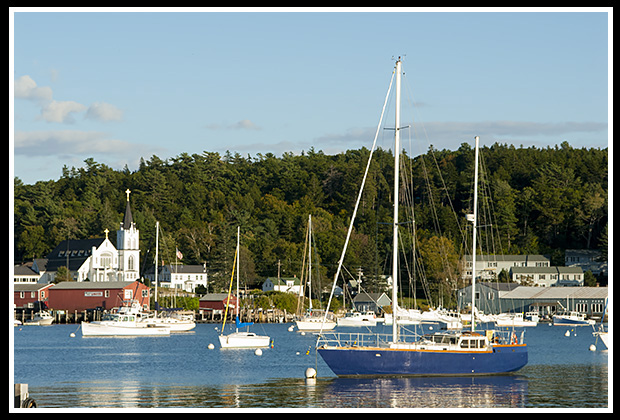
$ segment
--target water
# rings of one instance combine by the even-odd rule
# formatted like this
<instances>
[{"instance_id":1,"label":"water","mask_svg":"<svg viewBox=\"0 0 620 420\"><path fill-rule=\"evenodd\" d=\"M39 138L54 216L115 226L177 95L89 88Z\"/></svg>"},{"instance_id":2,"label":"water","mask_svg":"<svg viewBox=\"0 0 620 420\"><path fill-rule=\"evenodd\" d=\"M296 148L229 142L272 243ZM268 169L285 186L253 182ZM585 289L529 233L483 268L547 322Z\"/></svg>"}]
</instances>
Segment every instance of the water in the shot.
<instances>
[{"instance_id":1,"label":"water","mask_svg":"<svg viewBox=\"0 0 620 420\"><path fill-rule=\"evenodd\" d=\"M486 377L442 378L387 378L365 379L337 378L314 351L315 335L287 331L289 324L255 324L251 331L272 336L275 348L263 349L262 356L256 356L253 350L220 349L214 324L199 324L193 332L162 337L110 338L82 337L77 325L28 326L14 327L14 383L28 383L31 397L43 408L180 408L233 408L237 407L296 408L602 408L608 408L608 352L600 341L594 353L588 349L595 341L590 327L575 327L568 338L564 335L568 327L554 327L543 324L526 330L525 337L529 347L529 363L516 374ZM317 380L306 380L303 375L307 367L317 368ZM207 348L210 342L216 346L212 351ZM341 331L356 331L349 327Z\"/></svg>"}]
</instances>

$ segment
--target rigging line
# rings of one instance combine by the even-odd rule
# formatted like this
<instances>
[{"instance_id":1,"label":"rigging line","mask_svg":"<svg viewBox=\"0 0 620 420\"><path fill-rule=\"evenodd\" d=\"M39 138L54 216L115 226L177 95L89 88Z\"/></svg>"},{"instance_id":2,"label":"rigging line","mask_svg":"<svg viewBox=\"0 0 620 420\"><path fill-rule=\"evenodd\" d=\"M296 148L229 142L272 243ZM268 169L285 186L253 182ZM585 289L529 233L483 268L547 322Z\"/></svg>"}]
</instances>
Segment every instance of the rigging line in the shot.
<instances>
[{"instance_id":1,"label":"rigging line","mask_svg":"<svg viewBox=\"0 0 620 420\"><path fill-rule=\"evenodd\" d=\"M380 119L379 120L367 164L358 195L357 199L351 219L342 253L338 263L338 267L335 276L327 306L320 329L315 347L318 347L318 342L321 336L324 324L325 324L327 316L336 285L336 282L340 273L347 247L352 231L354 222L362 195L372 159L380 129L382 123L385 110L396 72L394 69L390 82L383 106Z\"/></svg>"}]
</instances>

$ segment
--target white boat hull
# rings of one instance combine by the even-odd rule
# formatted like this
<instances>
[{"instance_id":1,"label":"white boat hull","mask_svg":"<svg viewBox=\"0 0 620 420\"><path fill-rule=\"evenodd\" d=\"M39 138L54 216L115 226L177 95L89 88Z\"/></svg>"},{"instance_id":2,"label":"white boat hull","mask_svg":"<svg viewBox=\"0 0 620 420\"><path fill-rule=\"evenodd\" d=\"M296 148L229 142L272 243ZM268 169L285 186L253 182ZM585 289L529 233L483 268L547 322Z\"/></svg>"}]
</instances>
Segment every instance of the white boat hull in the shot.
<instances>
[{"instance_id":1,"label":"white boat hull","mask_svg":"<svg viewBox=\"0 0 620 420\"><path fill-rule=\"evenodd\" d=\"M192 321L184 321L172 319L169 320L164 318L165 319L161 319L149 320L145 323L151 326L169 328L171 333L180 332L186 332L191 330L196 327L196 323Z\"/></svg>"},{"instance_id":2,"label":"white boat hull","mask_svg":"<svg viewBox=\"0 0 620 420\"><path fill-rule=\"evenodd\" d=\"M221 335L218 337L220 342L221 348L262 348L269 347L270 343L270 336L260 336L253 333L245 332L236 332L228 335Z\"/></svg>"},{"instance_id":3,"label":"white boat hull","mask_svg":"<svg viewBox=\"0 0 620 420\"><path fill-rule=\"evenodd\" d=\"M328 320L323 323L323 318L320 319L316 319L300 320L295 321L298 330L303 331L310 331L331 330L335 328L338 323Z\"/></svg>"},{"instance_id":4,"label":"white boat hull","mask_svg":"<svg viewBox=\"0 0 620 420\"><path fill-rule=\"evenodd\" d=\"M31 325L48 326L52 324L53 322L53 318L34 318L36 319L28 320L24 321L24 325Z\"/></svg>"},{"instance_id":5,"label":"white boat hull","mask_svg":"<svg viewBox=\"0 0 620 420\"><path fill-rule=\"evenodd\" d=\"M132 325L116 325L102 321L97 322L82 322L81 326L82 332L82 336L169 336L170 332L170 327L164 327L150 326L146 324L142 325L138 324Z\"/></svg>"},{"instance_id":6,"label":"white boat hull","mask_svg":"<svg viewBox=\"0 0 620 420\"><path fill-rule=\"evenodd\" d=\"M376 319L353 319L339 318L337 322L337 326L354 327L371 326L375 326L377 322L376 323Z\"/></svg>"}]
</instances>

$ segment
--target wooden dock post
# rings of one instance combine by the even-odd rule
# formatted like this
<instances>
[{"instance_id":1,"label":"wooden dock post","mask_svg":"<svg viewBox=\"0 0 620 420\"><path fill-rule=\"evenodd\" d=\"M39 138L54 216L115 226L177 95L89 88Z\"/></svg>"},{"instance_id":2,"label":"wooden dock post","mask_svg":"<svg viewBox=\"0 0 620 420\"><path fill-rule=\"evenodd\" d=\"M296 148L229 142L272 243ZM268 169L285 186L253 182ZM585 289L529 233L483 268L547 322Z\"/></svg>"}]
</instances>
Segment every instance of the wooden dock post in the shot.
<instances>
[{"instance_id":1,"label":"wooden dock post","mask_svg":"<svg viewBox=\"0 0 620 420\"><path fill-rule=\"evenodd\" d=\"M36 401L29 397L28 388L28 384L16 383L18 384L14 384L14 408L36 408L37 406Z\"/></svg>"}]
</instances>

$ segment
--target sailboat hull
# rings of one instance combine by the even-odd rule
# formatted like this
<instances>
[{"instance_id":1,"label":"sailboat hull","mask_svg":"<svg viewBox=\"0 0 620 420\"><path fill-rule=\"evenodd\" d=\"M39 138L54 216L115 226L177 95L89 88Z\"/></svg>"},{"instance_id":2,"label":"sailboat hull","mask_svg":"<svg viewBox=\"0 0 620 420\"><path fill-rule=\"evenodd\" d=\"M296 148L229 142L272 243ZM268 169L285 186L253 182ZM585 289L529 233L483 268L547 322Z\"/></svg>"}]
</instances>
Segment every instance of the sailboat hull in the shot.
<instances>
[{"instance_id":1,"label":"sailboat hull","mask_svg":"<svg viewBox=\"0 0 620 420\"><path fill-rule=\"evenodd\" d=\"M481 352L445 351L431 350L378 348L366 347L322 347L317 350L326 363L336 375L344 377L375 376L458 376L491 375L517 371L527 364L528 356L526 345L504 345L495 347L490 351Z\"/></svg>"},{"instance_id":2,"label":"sailboat hull","mask_svg":"<svg viewBox=\"0 0 620 420\"><path fill-rule=\"evenodd\" d=\"M228 335L220 335L219 338L221 348L265 348L270 346L270 336L262 336L247 332L236 332Z\"/></svg>"}]
</instances>

